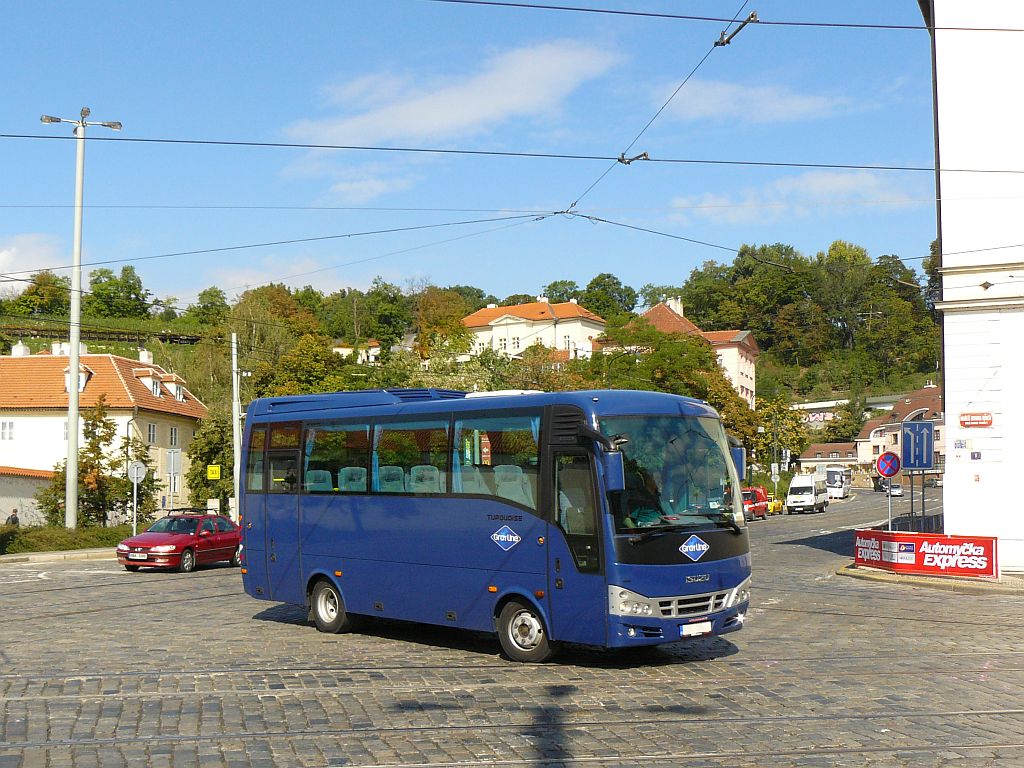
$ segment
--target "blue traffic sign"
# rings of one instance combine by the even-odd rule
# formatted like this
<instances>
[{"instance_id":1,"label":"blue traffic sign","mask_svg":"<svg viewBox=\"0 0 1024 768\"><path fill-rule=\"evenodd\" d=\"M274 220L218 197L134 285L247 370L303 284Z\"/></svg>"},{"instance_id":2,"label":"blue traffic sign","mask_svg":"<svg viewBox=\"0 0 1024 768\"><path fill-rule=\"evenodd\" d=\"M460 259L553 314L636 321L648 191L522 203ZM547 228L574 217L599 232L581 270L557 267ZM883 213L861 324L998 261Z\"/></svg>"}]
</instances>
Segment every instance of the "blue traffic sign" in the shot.
<instances>
[{"instance_id":1,"label":"blue traffic sign","mask_svg":"<svg viewBox=\"0 0 1024 768\"><path fill-rule=\"evenodd\" d=\"M933 468L934 422L926 421L902 422L901 429L902 467L907 470L928 470Z\"/></svg>"},{"instance_id":2,"label":"blue traffic sign","mask_svg":"<svg viewBox=\"0 0 1024 768\"><path fill-rule=\"evenodd\" d=\"M899 473L901 466L901 461L899 455L888 451L881 454L876 461L876 468L880 476L890 478Z\"/></svg>"}]
</instances>

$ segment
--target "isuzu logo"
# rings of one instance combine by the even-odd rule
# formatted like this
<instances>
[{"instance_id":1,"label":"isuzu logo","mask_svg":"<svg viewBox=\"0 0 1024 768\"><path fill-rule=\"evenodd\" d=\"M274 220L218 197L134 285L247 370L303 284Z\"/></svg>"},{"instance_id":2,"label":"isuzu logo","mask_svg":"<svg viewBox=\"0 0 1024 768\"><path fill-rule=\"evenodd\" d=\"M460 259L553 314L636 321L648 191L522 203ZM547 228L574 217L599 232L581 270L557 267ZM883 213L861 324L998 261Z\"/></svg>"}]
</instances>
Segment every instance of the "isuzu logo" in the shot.
<instances>
[{"instance_id":1,"label":"isuzu logo","mask_svg":"<svg viewBox=\"0 0 1024 768\"><path fill-rule=\"evenodd\" d=\"M710 581L710 574L698 574L686 576L685 583L701 583Z\"/></svg>"},{"instance_id":2,"label":"isuzu logo","mask_svg":"<svg viewBox=\"0 0 1024 768\"><path fill-rule=\"evenodd\" d=\"M679 551L695 562L699 560L710 548L708 544L695 534L690 537L679 547Z\"/></svg>"}]
</instances>

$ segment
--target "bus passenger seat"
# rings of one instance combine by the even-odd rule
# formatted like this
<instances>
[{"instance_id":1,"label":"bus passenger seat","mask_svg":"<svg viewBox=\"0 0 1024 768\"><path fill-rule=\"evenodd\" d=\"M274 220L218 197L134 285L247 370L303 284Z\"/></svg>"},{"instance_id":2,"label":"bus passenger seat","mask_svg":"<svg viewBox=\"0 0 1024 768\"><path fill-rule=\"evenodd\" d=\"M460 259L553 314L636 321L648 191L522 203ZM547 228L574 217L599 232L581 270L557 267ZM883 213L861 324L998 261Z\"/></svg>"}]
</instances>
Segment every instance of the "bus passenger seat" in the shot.
<instances>
[{"instance_id":1,"label":"bus passenger seat","mask_svg":"<svg viewBox=\"0 0 1024 768\"><path fill-rule=\"evenodd\" d=\"M414 493L427 493L434 494L442 492L440 476L440 473L437 467L430 465L418 465L411 467L408 478L408 484L407 491Z\"/></svg>"},{"instance_id":2,"label":"bus passenger seat","mask_svg":"<svg viewBox=\"0 0 1024 768\"><path fill-rule=\"evenodd\" d=\"M477 494L492 495L492 492L487 485L482 474L478 467L469 465L461 467L459 473L461 477L462 489L462 493L469 494Z\"/></svg>"},{"instance_id":3,"label":"bus passenger seat","mask_svg":"<svg viewBox=\"0 0 1024 768\"><path fill-rule=\"evenodd\" d=\"M399 466L388 465L379 467L378 476L379 491L392 493L405 491L405 485L404 472L403 468Z\"/></svg>"},{"instance_id":4,"label":"bus passenger seat","mask_svg":"<svg viewBox=\"0 0 1024 768\"><path fill-rule=\"evenodd\" d=\"M327 470L317 469L307 470L305 474L305 490L310 491L317 491L321 492L334 490L331 473Z\"/></svg>"},{"instance_id":5,"label":"bus passenger seat","mask_svg":"<svg viewBox=\"0 0 1024 768\"><path fill-rule=\"evenodd\" d=\"M534 505L521 467L514 465L496 465L493 470L496 484L496 494L509 500L531 507Z\"/></svg>"},{"instance_id":6,"label":"bus passenger seat","mask_svg":"<svg viewBox=\"0 0 1024 768\"><path fill-rule=\"evenodd\" d=\"M343 467L339 472L339 490L347 492L365 492L367 489L367 471L365 467Z\"/></svg>"}]
</instances>

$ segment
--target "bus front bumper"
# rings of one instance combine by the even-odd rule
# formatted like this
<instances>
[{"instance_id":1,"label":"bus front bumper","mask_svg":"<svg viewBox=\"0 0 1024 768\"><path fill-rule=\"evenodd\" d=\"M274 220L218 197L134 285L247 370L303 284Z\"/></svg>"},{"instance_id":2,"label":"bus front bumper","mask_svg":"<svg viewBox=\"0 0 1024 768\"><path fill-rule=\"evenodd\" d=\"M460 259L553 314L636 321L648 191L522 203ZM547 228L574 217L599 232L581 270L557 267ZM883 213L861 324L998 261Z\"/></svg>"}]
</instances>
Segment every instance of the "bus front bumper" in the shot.
<instances>
[{"instance_id":1,"label":"bus front bumper","mask_svg":"<svg viewBox=\"0 0 1024 768\"><path fill-rule=\"evenodd\" d=\"M679 618L666 619L649 617L609 615L609 629L608 646L616 648L632 647L690 640L695 638L716 636L736 631L742 628L749 608L749 601L745 601L727 609L703 616L685 619Z\"/></svg>"}]
</instances>

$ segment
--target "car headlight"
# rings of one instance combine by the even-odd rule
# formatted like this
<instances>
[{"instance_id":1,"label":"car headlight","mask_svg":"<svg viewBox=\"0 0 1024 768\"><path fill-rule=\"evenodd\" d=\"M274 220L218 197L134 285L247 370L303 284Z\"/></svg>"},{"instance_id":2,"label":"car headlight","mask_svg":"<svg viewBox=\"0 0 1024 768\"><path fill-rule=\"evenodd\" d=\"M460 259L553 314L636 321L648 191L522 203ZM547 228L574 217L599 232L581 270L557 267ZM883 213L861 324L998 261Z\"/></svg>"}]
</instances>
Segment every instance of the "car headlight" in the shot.
<instances>
[{"instance_id":1,"label":"car headlight","mask_svg":"<svg viewBox=\"0 0 1024 768\"><path fill-rule=\"evenodd\" d=\"M609 585L609 611L612 615L627 616L652 616L653 608L650 601L644 596L623 588Z\"/></svg>"},{"instance_id":2,"label":"car headlight","mask_svg":"<svg viewBox=\"0 0 1024 768\"><path fill-rule=\"evenodd\" d=\"M151 548L150 551L154 553L165 553L174 552L176 549L176 545L159 545Z\"/></svg>"},{"instance_id":3,"label":"car headlight","mask_svg":"<svg viewBox=\"0 0 1024 768\"><path fill-rule=\"evenodd\" d=\"M120 552L125 552L130 550L128 549L130 549L128 545L122 542L122 543L117 544L116 549L116 550Z\"/></svg>"}]
</instances>

